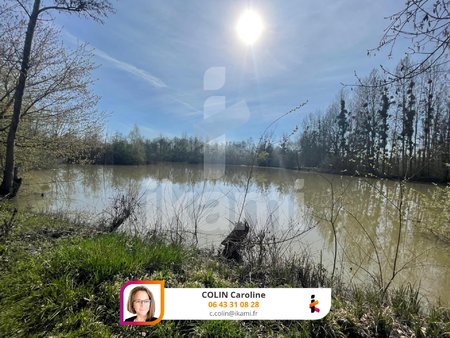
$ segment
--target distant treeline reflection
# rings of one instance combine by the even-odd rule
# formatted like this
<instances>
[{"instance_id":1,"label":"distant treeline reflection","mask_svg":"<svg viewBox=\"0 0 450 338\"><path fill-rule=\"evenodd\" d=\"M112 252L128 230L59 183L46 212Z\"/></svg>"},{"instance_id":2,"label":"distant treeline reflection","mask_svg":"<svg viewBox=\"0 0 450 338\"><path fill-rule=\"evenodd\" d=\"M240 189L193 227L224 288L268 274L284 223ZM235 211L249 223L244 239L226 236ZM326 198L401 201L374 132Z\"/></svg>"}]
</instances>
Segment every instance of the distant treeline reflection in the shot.
<instances>
[{"instance_id":1,"label":"distant treeline reflection","mask_svg":"<svg viewBox=\"0 0 450 338\"><path fill-rule=\"evenodd\" d=\"M140 135L139 129L135 127L128 136L116 135L109 140L96 148L90 155L91 159L97 164L122 165L142 165L166 162L200 164L204 162L205 147L207 147L208 159L213 162L220 163L220 153L225 151L225 161L227 165L254 165L262 167L276 167L290 169L303 169L307 168L330 173L340 173L362 175L369 174L378 177L397 177L402 176L400 161L397 156L391 156L389 160L384 156L382 162L378 163L376 159L371 159L369 164L364 158L347 158L338 152L334 152L331 143L328 150L324 146L312 152L310 141L311 128L307 129L297 142L287 141L275 142L267 138L258 144L253 139L237 142L228 142L224 145L217 144L213 145L204 143L199 137L160 137L153 139L146 139ZM408 169L411 173L410 178L417 180L430 180L448 182L449 178L449 171L445 164L444 156L440 152L439 157L421 170L417 170L418 160L410 159L410 163L417 163L415 173Z\"/></svg>"},{"instance_id":2,"label":"distant treeline reflection","mask_svg":"<svg viewBox=\"0 0 450 338\"><path fill-rule=\"evenodd\" d=\"M204 157L210 161L221 161L220 153L226 151L226 164L237 165L252 165L293 169L313 168L319 171L357 175L371 175L375 177L402 178L446 182L450 181L450 111L448 69L442 66L433 65L414 77L408 77L403 73L413 65L410 59L404 57L394 71L399 81L390 81L386 74L373 70L367 77L359 79L360 85L351 90L342 89L326 111L313 114L304 119L301 128L294 127L292 132L277 139L265 135L261 140L250 140L212 145L197 137L184 137L145 139L136 127L126 136L117 134L105 143L100 141L90 150L90 158L100 164L149 164L162 162L203 163Z\"/></svg>"}]
</instances>

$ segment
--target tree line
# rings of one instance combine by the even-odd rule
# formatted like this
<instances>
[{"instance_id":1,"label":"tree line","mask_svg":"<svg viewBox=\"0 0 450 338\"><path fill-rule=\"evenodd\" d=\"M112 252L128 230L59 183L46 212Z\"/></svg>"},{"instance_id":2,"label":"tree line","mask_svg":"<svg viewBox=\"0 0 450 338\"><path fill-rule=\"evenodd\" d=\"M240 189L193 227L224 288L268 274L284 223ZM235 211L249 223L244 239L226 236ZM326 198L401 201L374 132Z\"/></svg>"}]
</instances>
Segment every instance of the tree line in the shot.
<instances>
[{"instance_id":1,"label":"tree line","mask_svg":"<svg viewBox=\"0 0 450 338\"><path fill-rule=\"evenodd\" d=\"M418 62L414 63L407 58L403 59L394 71L374 71L351 90L343 90L325 113L312 115L299 130L299 134L283 136L279 141L266 136L258 142L250 140L227 143L225 149L227 163L294 168L312 167L316 169L351 174L449 181L450 143L450 126L448 86L448 49L450 21L446 4L436 0L407 1L403 9L393 15L376 50L395 45L397 38L411 36L414 43L409 51ZM83 45L71 49L61 43L60 32L53 23L52 13L57 12L82 16L100 22L115 11L109 0L8 0L0 2L0 164L3 176L0 185L0 198L13 197L21 185L20 170L46 166L62 161L76 162L88 160L99 163L140 164L168 161L195 163L203 162L205 147L203 140L193 137L144 139L136 129L127 136L117 135L106 141L101 139L104 117L97 109L98 97L90 90L93 82L91 73L94 68L92 51ZM221 152L224 145L208 145L208 153ZM411 22L415 24L404 26L402 22Z\"/></svg>"},{"instance_id":2,"label":"tree line","mask_svg":"<svg viewBox=\"0 0 450 338\"><path fill-rule=\"evenodd\" d=\"M169 138L164 136L146 140L141 134L138 126L135 126L128 135L116 134L108 140L98 144L89 154L89 159L97 164L136 165L151 164L161 162L181 162L195 164L200 164L204 162L206 148L210 155L209 158L220 159L219 153L225 150L226 164L235 165L251 165L292 168L298 168L293 149L285 145L277 144L268 137L257 145L252 139L231 142L227 142L225 146L218 144L209 144L199 137L187 136ZM80 157L73 157L68 161L77 162L83 159Z\"/></svg>"},{"instance_id":3,"label":"tree line","mask_svg":"<svg viewBox=\"0 0 450 338\"><path fill-rule=\"evenodd\" d=\"M366 78L360 79L360 85L350 89L344 88L324 113L315 113L310 115L296 133L283 136L279 141L265 135L258 143L251 139L243 141L227 142L225 146L226 163L234 165L256 165L266 167L279 167L293 169L310 169L355 175L370 175L378 177L403 178L418 180L432 180L444 182L449 181L450 145L450 102L447 75L443 67L434 66L415 76L388 83L383 73L374 70ZM162 162L204 163L205 141L199 138L186 136L170 138L161 136L153 139L144 139L136 125L127 136L117 134L99 146L90 158L97 163L108 164L146 164ZM406 58L401 61L396 70L399 77L414 65ZM209 153L220 153L223 145L206 144Z\"/></svg>"},{"instance_id":4,"label":"tree line","mask_svg":"<svg viewBox=\"0 0 450 338\"><path fill-rule=\"evenodd\" d=\"M449 177L450 149L450 101L447 69L441 66L427 67L425 71L412 77L405 77L415 65L406 57L400 62L395 71L398 81L388 83L384 73L373 70L369 76L360 80L360 85L350 91L343 89L324 114L312 116L305 124L299 139L300 161L304 166L327 168L352 174L370 174L380 177L399 177L411 179L429 179L448 181Z\"/></svg>"}]
</instances>

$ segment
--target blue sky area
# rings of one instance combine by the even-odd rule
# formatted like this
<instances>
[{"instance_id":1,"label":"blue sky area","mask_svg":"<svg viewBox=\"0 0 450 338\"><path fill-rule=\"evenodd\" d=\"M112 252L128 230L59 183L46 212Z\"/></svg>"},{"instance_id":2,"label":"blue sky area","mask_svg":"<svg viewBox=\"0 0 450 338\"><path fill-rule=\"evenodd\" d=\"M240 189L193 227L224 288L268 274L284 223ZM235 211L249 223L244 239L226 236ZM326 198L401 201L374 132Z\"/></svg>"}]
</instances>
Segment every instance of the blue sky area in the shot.
<instances>
[{"instance_id":1,"label":"blue sky area","mask_svg":"<svg viewBox=\"0 0 450 338\"><path fill-rule=\"evenodd\" d=\"M85 41L95 50L95 62L100 65L93 76L97 79L93 89L101 98L98 109L109 113L105 132L109 135L119 132L126 134L136 123L145 137L194 135L201 136L209 132L211 137L224 132L226 140L256 139L272 121L304 101L309 101L305 107L281 120L274 131L275 135L290 132L308 114L324 111L336 97L342 87L340 83L355 83L354 71L363 77L381 64L392 65L398 63L399 57L389 61L385 50L374 56L367 56L367 50L376 47L388 22L385 18L395 12L404 2L386 0L298 1L186 1L135 0L131 1L112 1L117 13L110 16L103 25L74 15L55 14L55 23L63 28L63 38L68 47ZM255 45L247 46L237 37L236 26L240 14L249 7L260 14L264 29Z\"/></svg>"}]
</instances>

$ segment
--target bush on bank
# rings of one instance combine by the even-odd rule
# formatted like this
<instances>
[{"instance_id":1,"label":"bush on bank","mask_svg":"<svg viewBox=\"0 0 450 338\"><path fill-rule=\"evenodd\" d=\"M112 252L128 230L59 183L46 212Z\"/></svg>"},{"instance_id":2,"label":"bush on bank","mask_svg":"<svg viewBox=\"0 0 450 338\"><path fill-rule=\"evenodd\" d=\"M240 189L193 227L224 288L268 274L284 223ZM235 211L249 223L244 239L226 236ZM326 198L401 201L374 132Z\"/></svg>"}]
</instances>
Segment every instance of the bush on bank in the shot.
<instances>
[{"instance_id":1,"label":"bush on bank","mask_svg":"<svg viewBox=\"0 0 450 338\"><path fill-rule=\"evenodd\" d=\"M277 281L271 273L250 280L245 276L249 270L248 263L238 266L222 261L219 257L195 249L168 244L158 237L140 238L123 234L103 234L48 215L20 214L9 236L0 240L0 336L9 337L35 336L40 337L81 337L135 337L139 335L150 337L210 337L215 336L226 337L291 336L304 337L398 337L402 336L435 337L450 335L450 309L436 307L424 313L416 290L408 286L393 291L386 302L380 304L377 292L369 287L348 289L340 286L334 294L332 310L324 319L317 321L163 321L154 327L123 327L119 325L119 291L122 284L129 280L142 279L164 279L167 287L219 287L260 286L264 277L264 283L274 286L282 282L284 286L297 286L298 282L288 275L288 271L315 270L306 262L296 261L281 269L283 278ZM2 218L9 211L1 210Z\"/></svg>"}]
</instances>

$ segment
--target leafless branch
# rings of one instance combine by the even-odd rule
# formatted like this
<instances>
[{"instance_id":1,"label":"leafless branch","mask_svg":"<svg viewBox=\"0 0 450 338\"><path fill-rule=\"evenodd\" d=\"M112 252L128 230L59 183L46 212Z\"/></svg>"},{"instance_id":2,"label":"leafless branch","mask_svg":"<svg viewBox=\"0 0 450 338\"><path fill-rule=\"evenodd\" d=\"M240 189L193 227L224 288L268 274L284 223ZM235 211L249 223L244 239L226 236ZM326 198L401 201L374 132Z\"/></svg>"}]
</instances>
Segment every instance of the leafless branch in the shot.
<instances>
[{"instance_id":1,"label":"leafless branch","mask_svg":"<svg viewBox=\"0 0 450 338\"><path fill-rule=\"evenodd\" d=\"M16 0L16 1L20 6L26 13L29 18L31 16L28 10L25 5L24 6L20 0Z\"/></svg>"}]
</instances>

